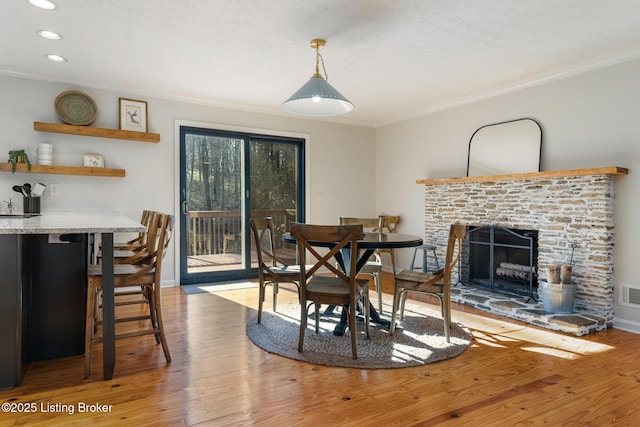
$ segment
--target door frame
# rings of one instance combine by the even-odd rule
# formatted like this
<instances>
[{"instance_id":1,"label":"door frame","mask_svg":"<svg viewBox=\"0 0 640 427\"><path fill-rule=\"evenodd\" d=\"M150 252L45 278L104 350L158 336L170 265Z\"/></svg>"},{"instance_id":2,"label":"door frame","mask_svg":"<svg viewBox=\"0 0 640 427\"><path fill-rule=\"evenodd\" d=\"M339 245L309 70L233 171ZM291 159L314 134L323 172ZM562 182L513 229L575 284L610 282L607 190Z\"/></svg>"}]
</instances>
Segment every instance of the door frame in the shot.
<instances>
[{"instance_id":1,"label":"door frame","mask_svg":"<svg viewBox=\"0 0 640 427\"><path fill-rule=\"evenodd\" d=\"M179 220L181 213L180 186L180 129L182 126L191 127L207 128L216 130L268 136L281 137L296 138L304 140L304 164L302 165L304 174L304 191L305 193L303 211L304 218L309 219L310 207L310 171L311 139L309 134L271 129L256 128L216 123L184 120L176 119L174 123L174 216ZM177 243L174 246L174 267L175 285L180 287L181 281L181 276L180 255L181 245ZM178 220L174 232L174 241L181 242L181 228Z\"/></svg>"}]
</instances>

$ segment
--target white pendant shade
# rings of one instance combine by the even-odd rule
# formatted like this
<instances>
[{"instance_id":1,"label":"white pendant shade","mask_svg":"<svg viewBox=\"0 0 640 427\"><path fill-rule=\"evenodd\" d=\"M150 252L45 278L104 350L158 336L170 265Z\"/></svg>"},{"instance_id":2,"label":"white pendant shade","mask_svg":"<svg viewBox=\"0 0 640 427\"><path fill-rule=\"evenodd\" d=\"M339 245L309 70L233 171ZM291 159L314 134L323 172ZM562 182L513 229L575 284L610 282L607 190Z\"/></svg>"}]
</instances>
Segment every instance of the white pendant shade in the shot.
<instances>
[{"instance_id":1,"label":"white pendant shade","mask_svg":"<svg viewBox=\"0 0 640 427\"><path fill-rule=\"evenodd\" d=\"M288 99L282 105L283 109L289 113L310 116L331 116L343 114L350 112L353 108L353 104L328 83L323 77L315 75Z\"/></svg>"}]
</instances>

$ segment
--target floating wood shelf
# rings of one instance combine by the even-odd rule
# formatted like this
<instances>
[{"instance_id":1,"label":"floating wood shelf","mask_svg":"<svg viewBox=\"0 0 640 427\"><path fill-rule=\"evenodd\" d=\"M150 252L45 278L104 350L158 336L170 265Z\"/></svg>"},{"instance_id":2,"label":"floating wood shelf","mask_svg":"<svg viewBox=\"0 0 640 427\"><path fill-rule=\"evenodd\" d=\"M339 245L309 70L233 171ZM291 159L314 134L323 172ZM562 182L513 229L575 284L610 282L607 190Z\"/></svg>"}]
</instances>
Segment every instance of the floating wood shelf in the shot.
<instances>
[{"instance_id":1,"label":"floating wood shelf","mask_svg":"<svg viewBox=\"0 0 640 427\"><path fill-rule=\"evenodd\" d=\"M528 179L553 178L575 176L598 175L624 175L628 174L628 169L616 166L581 169L554 171L547 171L527 173L481 176L462 177L454 178L428 179L417 180L416 184L437 184L458 183L481 182L489 182L511 180L523 180Z\"/></svg>"},{"instance_id":2,"label":"floating wood shelf","mask_svg":"<svg viewBox=\"0 0 640 427\"><path fill-rule=\"evenodd\" d=\"M34 128L36 131L77 135L116 139L156 143L160 141L160 134L152 133L121 130L82 126L54 123L38 122L34 122Z\"/></svg>"},{"instance_id":3,"label":"floating wood shelf","mask_svg":"<svg viewBox=\"0 0 640 427\"><path fill-rule=\"evenodd\" d=\"M48 165L32 164L30 170L26 164L16 164L16 172L49 174L74 175L112 177L125 177L126 173L124 169L115 169L92 167L63 166L57 165ZM12 163L0 163L0 171L8 172L12 172Z\"/></svg>"}]
</instances>

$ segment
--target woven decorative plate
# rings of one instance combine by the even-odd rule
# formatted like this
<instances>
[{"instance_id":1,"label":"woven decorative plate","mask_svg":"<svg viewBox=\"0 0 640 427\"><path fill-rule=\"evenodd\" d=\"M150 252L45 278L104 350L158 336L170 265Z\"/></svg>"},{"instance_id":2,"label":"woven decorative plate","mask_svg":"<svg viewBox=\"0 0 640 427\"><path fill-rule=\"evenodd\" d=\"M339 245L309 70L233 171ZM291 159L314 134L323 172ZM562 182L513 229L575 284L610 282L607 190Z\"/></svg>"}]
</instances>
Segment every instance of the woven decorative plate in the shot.
<instances>
[{"instance_id":1,"label":"woven decorative plate","mask_svg":"<svg viewBox=\"0 0 640 427\"><path fill-rule=\"evenodd\" d=\"M71 90L59 94L54 101L54 105L57 116L65 123L73 125L88 125L92 123L97 119L98 109L94 100L89 96L81 91Z\"/></svg>"}]
</instances>

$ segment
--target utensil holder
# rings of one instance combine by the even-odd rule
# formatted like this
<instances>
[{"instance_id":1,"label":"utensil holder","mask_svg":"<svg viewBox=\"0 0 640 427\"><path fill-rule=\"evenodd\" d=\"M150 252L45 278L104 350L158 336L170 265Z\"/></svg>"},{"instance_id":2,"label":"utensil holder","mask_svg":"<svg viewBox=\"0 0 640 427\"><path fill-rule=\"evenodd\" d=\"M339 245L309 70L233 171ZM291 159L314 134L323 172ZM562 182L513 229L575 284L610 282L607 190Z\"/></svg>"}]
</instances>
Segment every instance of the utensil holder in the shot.
<instances>
[{"instance_id":1,"label":"utensil holder","mask_svg":"<svg viewBox=\"0 0 640 427\"><path fill-rule=\"evenodd\" d=\"M23 210L24 214L39 214L41 211L41 197L24 197Z\"/></svg>"}]
</instances>

